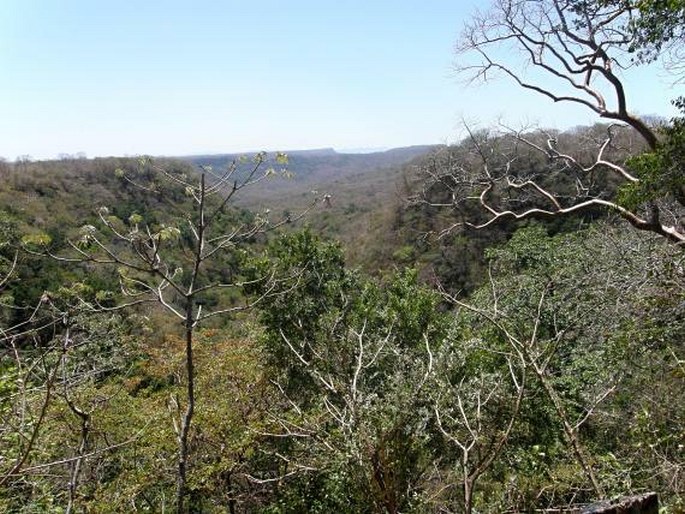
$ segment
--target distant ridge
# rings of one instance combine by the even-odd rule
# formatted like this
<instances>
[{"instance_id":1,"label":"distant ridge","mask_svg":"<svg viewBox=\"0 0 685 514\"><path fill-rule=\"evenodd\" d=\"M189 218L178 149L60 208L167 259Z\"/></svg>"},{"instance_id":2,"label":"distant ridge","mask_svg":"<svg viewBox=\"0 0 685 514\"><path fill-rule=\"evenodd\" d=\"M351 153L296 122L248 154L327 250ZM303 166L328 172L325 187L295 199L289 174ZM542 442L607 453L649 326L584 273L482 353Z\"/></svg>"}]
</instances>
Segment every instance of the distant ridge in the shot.
<instances>
[{"instance_id":1,"label":"distant ridge","mask_svg":"<svg viewBox=\"0 0 685 514\"><path fill-rule=\"evenodd\" d=\"M340 155L351 155L368 156L376 154L422 154L442 145L411 145L406 147L383 148L350 148L337 150L332 147L327 147L311 149L279 150L266 152L268 153L283 152L290 156L320 157ZM250 151L246 152L217 153L209 154L195 154L170 157L193 163L197 163L204 159L215 161L219 159L231 159L245 155L252 155L258 153L258 151Z\"/></svg>"},{"instance_id":2,"label":"distant ridge","mask_svg":"<svg viewBox=\"0 0 685 514\"><path fill-rule=\"evenodd\" d=\"M323 148L319 149L300 150L288 151L284 152L289 155L310 156L325 156L336 155L338 152L333 148Z\"/></svg>"},{"instance_id":3,"label":"distant ridge","mask_svg":"<svg viewBox=\"0 0 685 514\"><path fill-rule=\"evenodd\" d=\"M373 170L398 167L417 157L429 153L440 145L416 145L412 146L388 149L383 151L367 153L346 153L338 152L332 148L327 148L304 150L291 150L283 152L289 156L288 168L294 173L294 182L299 183L308 182L327 182L332 179L339 179L346 176L361 174ZM176 158L188 162L197 167L204 166L210 166L216 169L223 169L233 161L243 155L251 155L251 153L232 153L230 154L195 155Z\"/></svg>"},{"instance_id":4,"label":"distant ridge","mask_svg":"<svg viewBox=\"0 0 685 514\"><path fill-rule=\"evenodd\" d=\"M287 168L292 174L292 179L270 181L267 185L243 191L238 202L244 206L255 208L260 205L280 206L293 201L298 197L305 203L313 191L329 191L341 200L341 196L347 197L345 201L361 196L370 198L376 195L395 191L398 174L402 168L412 161L436 150L441 145L416 145L407 147L394 148L367 153L349 153L339 152L332 148L285 151L289 157ZM195 167L210 166L216 170L224 169L237 158L244 154L197 155L177 158L190 163Z\"/></svg>"},{"instance_id":5,"label":"distant ridge","mask_svg":"<svg viewBox=\"0 0 685 514\"><path fill-rule=\"evenodd\" d=\"M388 147L362 147L358 148L347 148L335 150L339 153L358 154L365 154L372 153L383 152L389 149Z\"/></svg>"}]
</instances>

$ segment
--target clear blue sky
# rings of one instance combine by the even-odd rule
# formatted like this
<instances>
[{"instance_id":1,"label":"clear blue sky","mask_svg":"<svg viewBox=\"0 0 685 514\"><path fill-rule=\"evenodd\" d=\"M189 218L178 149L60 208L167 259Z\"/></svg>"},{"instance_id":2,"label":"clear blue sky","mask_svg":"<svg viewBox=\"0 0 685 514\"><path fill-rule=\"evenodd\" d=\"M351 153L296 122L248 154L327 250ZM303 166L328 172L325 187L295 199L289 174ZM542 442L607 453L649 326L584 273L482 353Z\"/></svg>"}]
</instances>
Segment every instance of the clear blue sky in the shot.
<instances>
[{"instance_id":1,"label":"clear blue sky","mask_svg":"<svg viewBox=\"0 0 685 514\"><path fill-rule=\"evenodd\" d=\"M467 88L455 77L453 47L464 20L482 2L453 0L390 1L254 0L248 1L0 0L0 155L12 160L21 154L50 159L60 153L85 152L88 156L138 154L169 155L281 149L387 147L452 142L462 137L462 119L482 126L492 124L500 116L514 124L527 120L559 128L593 121L593 117L577 108L564 109L514 87L503 79L493 85ZM669 101L677 92L668 88L669 80L641 70L630 86L638 113L670 115Z\"/></svg>"}]
</instances>

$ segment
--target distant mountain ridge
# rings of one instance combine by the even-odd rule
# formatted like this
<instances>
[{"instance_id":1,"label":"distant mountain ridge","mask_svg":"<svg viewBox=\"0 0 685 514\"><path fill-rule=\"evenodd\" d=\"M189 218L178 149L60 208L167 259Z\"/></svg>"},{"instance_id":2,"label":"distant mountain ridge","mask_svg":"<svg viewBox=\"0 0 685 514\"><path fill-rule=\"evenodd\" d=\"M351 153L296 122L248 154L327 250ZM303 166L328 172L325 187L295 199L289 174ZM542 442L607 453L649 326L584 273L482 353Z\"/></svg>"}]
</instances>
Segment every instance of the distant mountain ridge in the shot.
<instances>
[{"instance_id":1,"label":"distant mountain ridge","mask_svg":"<svg viewBox=\"0 0 685 514\"><path fill-rule=\"evenodd\" d=\"M316 156L349 155L361 155L384 154L403 152L421 154L431 149L443 145L411 145L406 147L378 148L360 148L336 150L334 147L326 147L307 149L294 149L281 151L290 156ZM250 151L246 152L210 153L182 155L180 156L169 156L167 157L189 162L196 162L204 159L231 158L235 158L244 155L251 155L257 153L257 151ZM268 153L275 153L275 150Z\"/></svg>"},{"instance_id":2,"label":"distant mountain ridge","mask_svg":"<svg viewBox=\"0 0 685 514\"><path fill-rule=\"evenodd\" d=\"M355 171L380 167L390 167L402 164L418 156L424 155L441 145L415 145L407 147L399 147L381 151L361 152L345 152L337 151L333 148L324 148L301 150L291 150L283 152L289 156L289 168L300 166L305 170L309 171L322 167L340 168L340 171L350 171L353 167ZM257 152L248 152L244 153L210 154L193 155L174 157L177 159L188 162L196 166L211 166L217 168L225 167L234 160L244 155L250 155Z\"/></svg>"},{"instance_id":3,"label":"distant mountain ridge","mask_svg":"<svg viewBox=\"0 0 685 514\"><path fill-rule=\"evenodd\" d=\"M365 256L365 246L373 246L373 241L363 242L367 238L375 238L393 218L396 207L401 201L404 179L408 170L418 165L429 155L440 149L443 145L416 145L366 153L347 153L328 148L285 152L289 155L288 169L292 174L292 178L275 177L243 190L235 198L235 205L254 211L269 211L280 214L300 212L318 198L319 205L306 216L305 223L321 233L338 238L348 245L348 255L355 263ZM237 158L238 154L192 156L179 158L196 167L212 166L217 173ZM321 201L325 197L329 199L325 202Z\"/></svg>"},{"instance_id":4,"label":"distant mountain ridge","mask_svg":"<svg viewBox=\"0 0 685 514\"><path fill-rule=\"evenodd\" d=\"M363 203L362 195L367 199L381 195L391 194L396 188L396 182L402 168L408 163L437 149L440 145L417 145L368 153L346 153L338 152L332 148L319 148L311 150L296 150L285 152L288 156L288 169L291 173L291 178L275 178L258 186L243 190L236 202L240 205L249 209L298 208L308 203L312 197L312 191L316 191L320 194L329 193L338 201ZM221 154L217 155L194 155L175 158L189 163L195 167L210 166L217 172L227 168L233 161L246 154Z\"/></svg>"},{"instance_id":5,"label":"distant mountain ridge","mask_svg":"<svg viewBox=\"0 0 685 514\"><path fill-rule=\"evenodd\" d=\"M224 159L228 161L246 155L253 155L259 152L255 151L250 151L248 152L222 153L210 154L195 154L179 156L173 156L172 158L199 164L207 160ZM327 147L321 148L299 150L291 150L282 152L290 156L300 155L303 156L316 156L334 155L338 153L333 147Z\"/></svg>"},{"instance_id":6,"label":"distant mountain ridge","mask_svg":"<svg viewBox=\"0 0 685 514\"><path fill-rule=\"evenodd\" d=\"M392 173L414 159L427 154L438 148L440 145L417 145L367 153L341 153L332 148L326 148L307 150L297 150L285 152L289 156L288 169L294 176L289 180L271 181L268 187L245 191L241 199L247 203L272 199L273 195L286 193L293 194L301 193L314 189L325 189L335 183L339 183L353 177L355 181L362 180L365 175L385 172ZM243 154L219 154L217 155L195 155L176 158L191 163L194 167L210 166L217 171L224 169Z\"/></svg>"}]
</instances>

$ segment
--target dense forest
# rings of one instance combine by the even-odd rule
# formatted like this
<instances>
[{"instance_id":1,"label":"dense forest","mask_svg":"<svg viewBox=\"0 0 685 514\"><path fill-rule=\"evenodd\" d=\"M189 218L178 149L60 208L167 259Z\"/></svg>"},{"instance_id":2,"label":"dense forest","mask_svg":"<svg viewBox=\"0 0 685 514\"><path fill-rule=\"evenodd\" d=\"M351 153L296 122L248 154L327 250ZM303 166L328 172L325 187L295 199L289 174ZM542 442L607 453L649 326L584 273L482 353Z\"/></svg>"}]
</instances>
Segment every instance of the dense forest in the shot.
<instances>
[{"instance_id":1,"label":"dense forest","mask_svg":"<svg viewBox=\"0 0 685 514\"><path fill-rule=\"evenodd\" d=\"M549 101L573 103L597 113L597 124L558 132L541 128L472 130L459 144L350 156L329 151L284 155L109 158L0 162L0 508L2 512L354 513L555 512L650 491L658 492L662 513L685 513L685 98L673 98L680 114L669 120L639 118L630 109L619 69L661 61L681 82L685 5L682 0L497 0L488 12L473 18L458 43L463 73L477 80L495 72ZM530 70L522 76L513 63L497 61L501 44L518 46ZM536 79L546 74L560 80L563 91Z\"/></svg>"}]
</instances>

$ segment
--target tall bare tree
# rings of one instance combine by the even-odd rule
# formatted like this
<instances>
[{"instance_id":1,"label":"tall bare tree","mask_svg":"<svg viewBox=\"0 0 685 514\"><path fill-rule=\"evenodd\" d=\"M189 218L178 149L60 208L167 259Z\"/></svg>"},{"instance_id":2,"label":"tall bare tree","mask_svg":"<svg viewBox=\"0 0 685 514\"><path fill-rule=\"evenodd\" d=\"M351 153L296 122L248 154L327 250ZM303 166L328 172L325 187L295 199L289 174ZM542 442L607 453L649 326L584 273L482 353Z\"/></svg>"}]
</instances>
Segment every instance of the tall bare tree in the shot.
<instances>
[{"instance_id":1,"label":"tall bare tree","mask_svg":"<svg viewBox=\"0 0 685 514\"><path fill-rule=\"evenodd\" d=\"M82 226L79 240L70 241L71 256L53 255L58 260L117 266L122 292L127 299L115 308L98 303L94 309L105 311L152 301L159 304L181 323L185 345L185 396L182 400L173 396L170 400L178 446L176 484L176 512L187 512L187 481L189 465L191 430L196 403L194 349L195 334L200 325L212 319L246 309L261 298L256 298L251 304L237 302L224 293L243 286L237 266L239 251L258 234L294 220L290 217L271 224L266 214L250 216L228 213L228 208L237 193L264 180L276 172L269 164L266 154L260 153L251 160L235 160L220 174L207 167L195 176L188 176L143 159L137 173L118 168L116 173L123 183L157 199L178 215L176 224L153 223L135 212L126 220L117 219L105 206L98 210L99 226L88 225ZM212 264L225 267L218 276L206 273ZM86 413L73 404L69 406L82 420L87 420ZM286 165L286 157L278 154L276 165Z\"/></svg>"},{"instance_id":2,"label":"tall bare tree","mask_svg":"<svg viewBox=\"0 0 685 514\"><path fill-rule=\"evenodd\" d=\"M520 219L532 217L551 217L582 213L600 209L616 213L638 229L653 232L679 244L685 243L685 228L682 223L683 203L668 193L637 206L622 202L615 193L617 189L649 186L649 178L635 171L623 160L610 157L617 144L617 136L623 127L629 127L637 133L649 152L660 151L660 134L654 126L632 112L622 72L636 63L630 52L640 40L634 28L638 12L630 2L591 2L572 0L495 0L490 11L477 14L465 28L457 46L459 57L458 72L472 81L490 80L494 76L505 76L522 88L553 101L573 104L596 113L600 119L610 122L603 135L584 148L585 157L564 143L565 134L522 131L505 128L499 134L500 147L493 148L471 133L471 142L478 161L466 165L462 162L428 175L428 183L447 185L453 199L439 204L454 207L466 197L476 199L486 214L486 219L470 225L481 228L504 219ZM537 153L539 165L535 168L522 163L522 152ZM572 189L559 189L557 180L544 180L545 175L555 174L564 182L572 184ZM598 181L612 187L596 188Z\"/></svg>"}]
</instances>

